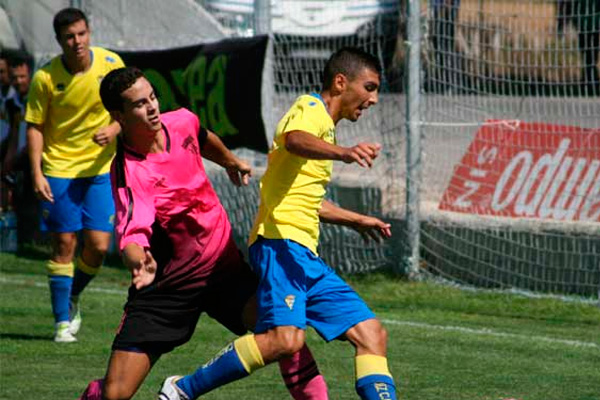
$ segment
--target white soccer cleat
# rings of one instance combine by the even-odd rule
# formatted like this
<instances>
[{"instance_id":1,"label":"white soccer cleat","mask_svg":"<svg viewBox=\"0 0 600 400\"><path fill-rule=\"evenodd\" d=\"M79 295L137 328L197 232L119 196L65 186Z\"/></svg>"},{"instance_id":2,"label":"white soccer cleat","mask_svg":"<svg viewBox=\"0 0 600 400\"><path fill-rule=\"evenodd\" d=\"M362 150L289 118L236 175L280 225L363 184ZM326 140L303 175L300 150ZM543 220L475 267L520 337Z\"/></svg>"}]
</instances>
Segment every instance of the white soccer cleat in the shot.
<instances>
[{"instance_id":1,"label":"white soccer cleat","mask_svg":"<svg viewBox=\"0 0 600 400\"><path fill-rule=\"evenodd\" d=\"M79 331L81 326L82 320L79 305L79 301L78 297L72 297L70 300L69 314L70 320L70 326L69 330L72 335L76 335Z\"/></svg>"},{"instance_id":2,"label":"white soccer cleat","mask_svg":"<svg viewBox=\"0 0 600 400\"><path fill-rule=\"evenodd\" d=\"M158 400L191 400L180 388L176 386L175 382L181 378L181 376L172 376L165 379L158 393Z\"/></svg>"},{"instance_id":3,"label":"white soccer cleat","mask_svg":"<svg viewBox=\"0 0 600 400\"><path fill-rule=\"evenodd\" d=\"M63 321L65 322L60 322L55 325L56 329L54 338L54 342L61 343L69 343L76 342L77 340L70 331L70 326L69 322Z\"/></svg>"}]
</instances>

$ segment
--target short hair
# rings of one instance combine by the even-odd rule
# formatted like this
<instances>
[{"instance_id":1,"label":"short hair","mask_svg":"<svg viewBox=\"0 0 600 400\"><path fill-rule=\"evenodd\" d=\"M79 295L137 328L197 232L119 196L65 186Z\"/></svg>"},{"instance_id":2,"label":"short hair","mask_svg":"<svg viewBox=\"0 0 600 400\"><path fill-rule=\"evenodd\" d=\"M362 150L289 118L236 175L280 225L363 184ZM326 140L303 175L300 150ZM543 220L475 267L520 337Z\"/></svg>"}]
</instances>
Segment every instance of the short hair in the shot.
<instances>
[{"instance_id":1,"label":"short hair","mask_svg":"<svg viewBox=\"0 0 600 400\"><path fill-rule=\"evenodd\" d=\"M31 56L27 54L21 52L17 52L8 58L8 64L10 68L14 68L22 65L26 65L29 69L31 72L32 68L33 60Z\"/></svg>"},{"instance_id":2,"label":"short hair","mask_svg":"<svg viewBox=\"0 0 600 400\"><path fill-rule=\"evenodd\" d=\"M354 47L345 47L335 52L329 59L326 64L323 72L322 83L322 89L326 90L330 88L336 75L340 73L344 75L351 81L365 68L369 69L381 76L382 70L380 62L375 56L361 49Z\"/></svg>"},{"instance_id":3,"label":"short hair","mask_svg":"<svg viewBox=\"0 0 600 400\"><path fill-rule=\"evenodd\" d=\"M144 77L144 75L142 71L136 67L125 67L123 68L115 69L108 73L103 79L100 86L100 95L103 105L109 112L114 111L124 111L124 103L121 94L135 83L139 78Z\"/></svg>"},{"instance_id":4,"label":"short hair","mask_svg":"<svg viewBox=\"0 0 600 400\"><path fill-rule=\"evenodd\" d=\"M56 37L59 38L60 36L61 29L74 23L83 20L86 24L86 26L90 26L89 25L87 17L84 12L79 9L75 8L65 8L61 10L54 16L53 25Z\"/></svg>"}]
</instances>

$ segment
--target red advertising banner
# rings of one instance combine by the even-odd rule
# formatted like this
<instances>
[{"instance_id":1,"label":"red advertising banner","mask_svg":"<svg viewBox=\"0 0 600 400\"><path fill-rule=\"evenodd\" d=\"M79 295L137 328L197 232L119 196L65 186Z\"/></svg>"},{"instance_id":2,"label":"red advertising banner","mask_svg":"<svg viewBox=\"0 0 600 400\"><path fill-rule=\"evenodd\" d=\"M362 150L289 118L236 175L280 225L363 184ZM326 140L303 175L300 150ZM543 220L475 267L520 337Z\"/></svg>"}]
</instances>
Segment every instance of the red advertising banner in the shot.
<instances>
[{"instance_id":1,"label":"red advertising banner","mask_svg":"<svg viewBox=\"0 0 600 400\"><path fill-rule=\"evenodd\" d=\"M461 161L454 169L453 175L439 205L439 209L458 212L510 217L550 219L564 221L600 222L600 129L590 129L541 123L528 123L516 121L500 121L492 120L480 128Z\"/></svg>"}]
</instances>

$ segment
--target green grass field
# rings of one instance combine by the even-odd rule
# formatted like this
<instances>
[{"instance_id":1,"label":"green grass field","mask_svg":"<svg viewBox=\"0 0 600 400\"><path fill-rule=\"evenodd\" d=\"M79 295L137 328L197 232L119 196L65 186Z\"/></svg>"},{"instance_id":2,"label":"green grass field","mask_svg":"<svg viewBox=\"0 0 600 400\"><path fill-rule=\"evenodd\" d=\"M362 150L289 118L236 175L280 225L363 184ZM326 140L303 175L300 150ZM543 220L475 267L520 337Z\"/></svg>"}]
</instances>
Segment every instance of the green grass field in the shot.
<instances>
[{"instance_id":1,"label":"green grass field","mask_svg":"<svg viewBox=\"0 0 600 400\"><path fill-rule=\"evenodd\" d=\"M525 400L600 400L600 309L596 306L579 302L564 302L553 299L533 299L511 294L467 291L425 283L409 283L379 274L350 278L349 281L376 311L388 329L390 367L397 381L401 399L428 400L496 400L510 398ZM1 342L0 347L0 399L49 400L76 399L90 380L103 375L114 333L120 318L128 284L128 272L114 266L105 268L84 294L82 301L83 324L77 343L60 345L53 342L52 320L43 260L45 254L30 253L26 258L0 253ZM208 318L203 317L191 342L164 356L157 364L135 398L152 400L164 376L192 372L201 362L205 361L231 339L232 335ZM357 398L353 388L353 353L349 344L338 342L324 344L314 332L309 332L308 341L329 384L331 400ZM289 398L275 366L269 366L246 379L210 393L205 399L265 400Z\"/></svg>"}]
</instances>

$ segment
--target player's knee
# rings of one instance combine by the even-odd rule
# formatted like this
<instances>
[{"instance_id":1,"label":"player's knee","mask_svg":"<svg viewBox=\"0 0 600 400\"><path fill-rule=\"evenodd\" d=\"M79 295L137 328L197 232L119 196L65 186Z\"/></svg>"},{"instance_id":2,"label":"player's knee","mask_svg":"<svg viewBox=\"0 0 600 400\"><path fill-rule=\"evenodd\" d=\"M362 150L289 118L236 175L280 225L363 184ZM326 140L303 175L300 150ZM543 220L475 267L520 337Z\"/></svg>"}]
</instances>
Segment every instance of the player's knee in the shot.
<instances>
[{"instance_id":1,"label":"player's knee","mask_svg":"<svg viewBox=\"0 0 600 400\"><path fill-rule=\"evenodd\" d=\"M96 257L100 257L103 258L108 252L110 245L110 243L102 241L103 242L93 242L89 248L90 251L94 253Z\"/></svg>"},{"instance_id":2,"label":"player's knee","mask_svg":"<svg viewBox=\"0 0 600 400\"><path fill-rule=\"evenodd\" d=\"M360 351L372 354L385 355L387 342L387 331L377 319L369 319L358 324L351 328L346 334L346 336Z\"/></svg>"},{"instance_id":3,"label":"player's knee","mask_svg":"<svg viewBox=\"0 0 600 400\"><path fill-rule=\"evenodd\" d=\"M299 351L304 346L305 338L305 333L303 330L296 328L289 328L291 329L280 330L276 332L275 342L277 345L277 352L279 357L287 357L292 355Z\"/></svg>"},{"instance_id":4,"label":"player's knee","mask_svg":"<svg viewBox=\"0 0 600 400\"><path fill-rule=\"evenodd\" d=\"M54 234L52 239L53 257L57 261L63 263L67 263L71 261L77 244L77 240L75 234L62 233L60 234Z\"/></svg>"}]
</instances>

